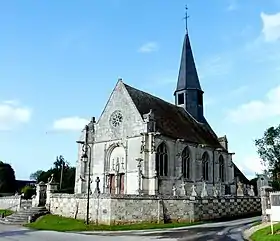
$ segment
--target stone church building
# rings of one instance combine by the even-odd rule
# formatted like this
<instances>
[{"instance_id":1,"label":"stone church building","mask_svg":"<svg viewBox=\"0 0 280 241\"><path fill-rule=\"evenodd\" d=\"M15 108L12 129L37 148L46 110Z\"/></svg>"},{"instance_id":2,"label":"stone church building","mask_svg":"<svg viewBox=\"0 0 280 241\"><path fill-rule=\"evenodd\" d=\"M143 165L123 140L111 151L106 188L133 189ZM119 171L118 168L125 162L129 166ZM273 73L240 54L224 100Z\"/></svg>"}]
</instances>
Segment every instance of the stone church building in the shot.
<instances>
[{"instance_id":1,"label":"stone church building","mask_svg":"<svg viewBox=\"0 0 280 241\"><path fill-rule=\"evenodd\" d=\"M204 114L203 90L201 86L196 68L189 37L187 32L184 39L177 85L174 94L174 104L128 85L119 79L98 121L93 118L83 131L78 145L79 151L76 172L75 194L87 193L87 181L90 175L91 181L91 193L96 189L96 180L98 180L99 192L115 194L168 195L180 194L182 186L186 196L191 195L195 185L196 193L201 193L203 189L207 191L208 195L213 195L214 189L218 191L220 196L227 195L235 195L237 178L235 174L236 167L232 160L233 153L229 152L226 136L218 137L208 123ZM88 158L83 158L85 150ZM86 141L87 146L81 144ZM173 90L169 90L171 95Z\"/></svg>"}]
</instances>

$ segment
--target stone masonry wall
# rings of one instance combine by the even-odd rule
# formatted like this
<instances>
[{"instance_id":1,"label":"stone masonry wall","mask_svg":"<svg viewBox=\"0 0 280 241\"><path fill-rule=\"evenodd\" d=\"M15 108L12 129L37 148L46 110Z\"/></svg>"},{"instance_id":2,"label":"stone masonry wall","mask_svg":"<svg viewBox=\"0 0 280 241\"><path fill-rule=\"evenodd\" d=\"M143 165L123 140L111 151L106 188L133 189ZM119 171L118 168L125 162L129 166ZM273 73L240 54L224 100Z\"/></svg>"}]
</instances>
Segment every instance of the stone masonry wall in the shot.
<instances>
[{"instance_id":1,"label":"stone masonry wall","mask_svg":"<svg viewBox=\"0 0 280 241\"><path fill-rule=\"evenodd\" d=\"M90 220L96 223L109 225L114 224L134 223L143 222L189 222L205 220L210 220L235 216L254 214L261 211L261 205L260 198L256 197L243 197L237 198L233 197L213 198L202 199L167 196L166 197L152 196L122 195L116 195L112 196L102 194L98 196L90 195ZM51 194L50 213L73 218L86 219L86 195Z\"/></svg>"},{"instance_id":2,"label":"stone masonry wall","mask_svg":"<svg viewBox=\"0 0 280 241\"><path fill-rule=\"evenodd\" d=\"M87 203L87 195L81 194L64 194L52 193L50 197L49 209L52 214L67 217L80 219L84 220L86 219ZM90 221L95 222L103 223L109 225L110 219L111 200L107 198L96 198L96 196L91 195L90 197L89 208L90 212L89 213L89 217Z\"/></svg>"},{"instance_id":3,"label":"stone masonry wall","mask_svg":"<svg viewBox=\"0 0 280 241\"><path fill-rule=\"evenodd\" d=\"M18 211L20 209L21 203L21 196L7 196L5 197L0 197L0 209L8 209L14 211Z\"/></svg>"}]
</instances>

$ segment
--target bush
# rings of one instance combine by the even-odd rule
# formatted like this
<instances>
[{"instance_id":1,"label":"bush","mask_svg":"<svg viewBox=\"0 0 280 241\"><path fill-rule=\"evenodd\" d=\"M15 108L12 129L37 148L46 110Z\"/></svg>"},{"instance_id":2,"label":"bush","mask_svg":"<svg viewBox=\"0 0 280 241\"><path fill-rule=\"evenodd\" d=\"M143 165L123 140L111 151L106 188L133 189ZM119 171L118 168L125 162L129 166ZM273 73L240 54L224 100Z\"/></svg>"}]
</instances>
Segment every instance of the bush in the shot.
<instances>
[{"instance_id":1,"label":"bush","mask_svg":"<svg viewBox=\"0 0 280 241\"><path fill-rule=\"evenodd\" d=\"M26 199L31 199L33 195L37 194L36 193L36 189L33 187L26 185L28 186L23 187L21 191L24 195L23 198Z\"/></svg>"}]
</instances>

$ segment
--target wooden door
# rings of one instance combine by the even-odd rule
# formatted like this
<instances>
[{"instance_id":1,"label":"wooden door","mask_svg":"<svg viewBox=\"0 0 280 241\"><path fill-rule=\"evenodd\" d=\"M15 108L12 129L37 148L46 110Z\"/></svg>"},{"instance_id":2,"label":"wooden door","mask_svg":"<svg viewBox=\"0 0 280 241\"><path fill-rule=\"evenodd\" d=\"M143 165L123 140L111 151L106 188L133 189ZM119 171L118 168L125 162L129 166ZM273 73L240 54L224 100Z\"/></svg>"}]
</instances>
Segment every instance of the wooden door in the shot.
<instances>
[{"instance_id":1,"label":"wooden door","mask_svg":"<svg viewBox=\"0 0 280 241\"><path fill-rule=\"evenodd\" d=\"M125 174L121 173L120 176L120 186L119 184L120 190L120 194L124 194L124 180Z\"/></svg>"},{"instance_id":2,"label":"wooden door","mask_svg":"<svg viewBox=\"0 0 280 241\"><path fill-rule=\"evenodd\" d=\"M115 185L115 175L111 174L113 175L110 175L110 194L115 194L115 188L116 190Z\"/></svg>"}]
</instances>

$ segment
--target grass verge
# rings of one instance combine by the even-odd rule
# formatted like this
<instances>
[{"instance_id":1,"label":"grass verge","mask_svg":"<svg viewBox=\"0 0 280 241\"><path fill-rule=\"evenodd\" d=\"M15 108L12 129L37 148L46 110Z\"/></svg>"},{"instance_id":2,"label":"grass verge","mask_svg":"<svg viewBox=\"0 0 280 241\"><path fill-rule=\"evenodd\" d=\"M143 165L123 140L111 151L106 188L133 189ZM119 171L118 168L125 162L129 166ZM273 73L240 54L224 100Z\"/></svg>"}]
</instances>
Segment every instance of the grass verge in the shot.
<instances>
[{"instance_id":1,"label":"grass verge","mask_svg":"<svg viewBox=\"0 0 280 241\"><path fill-rule=\"evenodd\" d=\"M9 210L0 209L0 216L2 216L4 214L5 217L10 215L14 213L13 211Z\"/></svg>"},{"instance_id":2,"label":"grass verge","mask_svg":"<svg viewBox=\"0 0 280 241\"><path fill-rule=\"evenodd\" d=\"M271 227L269 226L265 228L259 230L252 234L250 238L253 241L279 241L280 239L280 223L273 225L274 227L274 235L271 234Z\"/></svg>"},{"instance_id":3,"label":"grass verge","mask_svg":"<svg viewBox=\"0 0 280 241\"><path fill-rule=\"evenodd\" d=\"M32 229L43 230L50 230L63 232L70 231L116 231L135 230L156 229L171 228L189 226L197 224L201 224L203 222L187 223L170 223L166 224L148 223L127 224L115 225L96 225L92 224L86 225L83 220L79 220L53 215L46 215L36 220L34 223L26 224L25 226Z\"/></svg>"}]
</instances>

